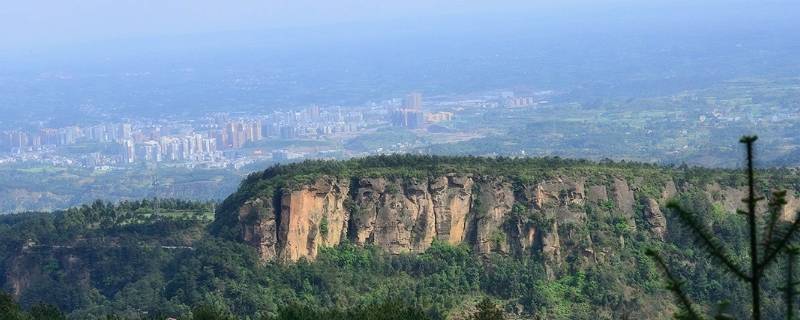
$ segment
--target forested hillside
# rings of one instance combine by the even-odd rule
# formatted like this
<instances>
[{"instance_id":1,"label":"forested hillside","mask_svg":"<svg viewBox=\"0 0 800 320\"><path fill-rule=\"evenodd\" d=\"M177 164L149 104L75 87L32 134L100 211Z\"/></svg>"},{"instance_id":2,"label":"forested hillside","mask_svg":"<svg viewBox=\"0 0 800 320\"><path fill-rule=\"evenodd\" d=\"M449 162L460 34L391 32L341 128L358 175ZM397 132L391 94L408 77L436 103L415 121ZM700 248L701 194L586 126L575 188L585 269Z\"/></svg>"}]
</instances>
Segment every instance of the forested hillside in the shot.
<instances>
[{"instance_id":1,"label":"forested hillside","mask_svg":"<svg viewBox=\"0 0 800 320\"><path fill-rule=\"evenodd\" d=\"M194 317L212 314L254 319L370 318L374 314L394 314L401 318L468 319L486 297L510 318L571 319L668 318L676 307L652 261L643 252L648 248L659 249L678 268L679 275L692 283L689 295L711 309L721 301L747 298L747 289L715 268L663 206L671 198L701 213L706 223L732 247L743 254L745 220L732 212L741 205L744 176L737 171L554 159L461 158L410 156L384 156L337 162L317 161L274 167L250 175L236 192L219 205L168 200L92 204L59 212L14 214L0 217L2 286L26 311L42 302L56 307L73 319L91 319L113 314L126 318ZM790 189L785 219L799 206L800 175L792 169L759 171L761 195L773 189ZM765 297L765 313L780 318L779 297ZM777 288L781 279L771 271L764 285ZM729 313L747 315L743 305L731 304Z\"/></svg>"}]
</instances>

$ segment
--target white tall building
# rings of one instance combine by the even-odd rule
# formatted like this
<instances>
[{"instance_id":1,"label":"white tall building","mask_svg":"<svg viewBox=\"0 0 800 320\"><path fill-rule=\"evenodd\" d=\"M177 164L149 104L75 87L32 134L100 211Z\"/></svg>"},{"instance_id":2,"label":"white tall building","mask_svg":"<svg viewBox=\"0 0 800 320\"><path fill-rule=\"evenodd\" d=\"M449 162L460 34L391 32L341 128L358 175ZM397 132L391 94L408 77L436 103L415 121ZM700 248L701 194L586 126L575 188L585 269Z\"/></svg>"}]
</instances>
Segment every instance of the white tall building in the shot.
<instances>
[{"instance_id":1,"label":"white tall building","mask_svg":"<svg viewBox=\"0 0 800 320\"><path fill-rule=\"evenodd\" d=\"M135 145L133 141L134 140L128 139L122 141L123 153L122 152L123 159L123 163L131 164L135 162Z\"/></svg>"}]
</instances>

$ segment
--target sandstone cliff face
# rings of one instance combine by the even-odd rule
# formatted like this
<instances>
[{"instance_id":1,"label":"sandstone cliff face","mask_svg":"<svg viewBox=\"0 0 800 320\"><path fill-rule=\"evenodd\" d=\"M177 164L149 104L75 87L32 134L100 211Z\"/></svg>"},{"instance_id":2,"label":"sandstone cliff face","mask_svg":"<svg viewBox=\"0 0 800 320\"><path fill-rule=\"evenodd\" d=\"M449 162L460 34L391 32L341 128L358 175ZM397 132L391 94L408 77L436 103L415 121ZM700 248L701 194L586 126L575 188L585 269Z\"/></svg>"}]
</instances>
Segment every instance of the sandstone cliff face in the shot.
<instances>
[{"instance_id":1,"label":"sandstone cliff face","mask_svg":"<svg viewBox=\"0 0 800 320\"><path fill-rule=\"evenodd\" d=\"M630 188L627 182L623 179L615 178L613 182L613 186L614 198L615 202L620 210L628 217L632 217L634 213L634 192Z\"/></svg>"},{"instance_id":2,"label":"sandstone cliff face","mask_svg":"<svg viewBox=\"0 0 800 320\"><path fill-rule=\"evenodd\" d=\"M708 200L714 203L721 205L726 212L736 212L736 210L744 210L747 208L741 200L747 197L747 191L744 187L736 188L725 186L721 186L717 183L706 185L705 192Z\"/></svg>"},{"instance_id":3,"label":"sandstone cliff face","mask_svg":"<svg viewBox=\"0 0 800 320\"><path fill-rule=\"evenodd\" d=\"M667 230L666 231L667 225L666 219L664 215L661 211L658 203L653 199L647 198L642 198L643 210L643 217L645 221L649 224L648 229L659 239L663 241L665 238Z\"/></svg>"},{"instance_id":4,"label":"sandstone cliff face","mask_svg":"<svg viewBox=\"0 0 800 320\"><path fill-rule=\"evenodd\" d=\"M663 204L664 203L669 200L678 195L678 191L675 184L673 180L669 179L671 180L668 180L662 192L661 191L661 196L660 200Z\"/></svg>"},{"instance_id":5,"label":"sandstone cliff face","mask_svg":"<svg viewBox=\"0 0 800 320\"><path fill-rule=\"evenodd\" d=\"M474 182L472 177L451 175L435 178L430 183L430 191L433 203L433 207L435 222L435 232L438 239L453 244L458 244L465 240L467 221L470 211L472 203L472 197Z\"/></svg>"},{"instance_id":6,"label":"sandstone cliff face","mask_svg":"<svg viewBox=\"0 0 800 320\"><path fill-rule=\"evenodd\" d=\"M346 240L357 245L374 245L394 254L425 251L435 241L468 245L478 253L523 254L539 253L550 267L556 268L563 263L563 235L559 235L563 226L585 225L587 218L587 206L600 206L613 200L617 211L633 223L635 215L641 215L655 238L664 240L667 222L660 208L666 196L677 194L674 184L664 183L662 198L654 199L638 196L625 179L609 177L607 184L595 182L588 186L584 178L557 177L522 185L515 184L509 178L450 174L429 178L341 178L324 176L306 185L290 190L280 190L275 199L257 198L246 201L237 209L242 241L257 248L264 261L293 261L316 258L319 247L335 246ZM596 251L603 252L604 247L594 248L591 237L581 236L575 240L568 234L568 243L579 243L587 261L598 261Z\"/></svg>"},{"instance_id":7,"label":"sandstone cliff face","mask_svg":"<svg viewBox=\"0 0 800 320\"><path fill-rule=\"evenodd\" d=\"M286 260L295 261L303 257L315 257L319 246L330 246L339 244L342 238L346 236L347 224L349 214L344 207L344 200L348 197L349 185L334 179L327 178L318 180L312 185L306 186L299 190L285 192L281 198L281 207L280 224L277 231L280 246L278 256Z\"/></svg>"},{"instance_id":8,"label":"sandstone cliff face","mask_svg":"<svg viewBox=\"0 0 800 320\"><path fill-rule=\"evenodd\" d=\"M787 192L786 199L786 204L782 210L781 219L785 221L793 221L800 210L800 198L793 192Z\"/></svg>"},{"instance_id":9,"label":"sandstone cliff face","mask_svg":"<svg viewBox=\"0 0 800 320\"><path fill-rule=\"evenodd\" d=\"M358 191L356 197L351 230L355 233L353 237L356 244L373 244L386 249L391 253L412 252L421 252L427 249L435 238L453 244L464 242L466 235L468 219L471 213L474 181L471 177L452 175L426 181L415 179L396 180L374 179L361 179L358 184Z\"/></svg>"},{"instance_id":10,"label":"sandstone cliff face","mask_svg":"<svg viewBox=\"0 0 800 320\"><path fill-rule=\"evenodd\" d=\"M241 238L244 242L254 247L258 250L262 257L273 257L277 255L277 225L275 211L270 202L272 199L267 199L257 198L246 202L240 207L238 218L242 229Z\"/></svg>"},{"instance_id":11,"label":"sandstone cliff face","mask_svg":"<svg viewBox=\"0 0 800 320\"><path fill-rule=\"evenodd\" d=\"M511 211L514 201L514 197L511 184L507 181L499 179L490 179L479 184L478 204L474 207L475 225L475 236L474 245L478 252L486 254L495 251L508 253L509 249L506 234L502 229L505 219Z\"/></svg>"},{"instance_id":12,"label":"sandstone cliff face","mask_svg":"<svg viewBox=\"0 0 800 320\"><path fill-rule=\"evenodd\" d=\"M381 190L372 190L379 193L379 200L375 208L374 218L368 229L370 234L371 243L386 249L392 253L396 253L425 250L433 239L435 224L433 220L432 200L427 190L427 185L423 186L415 181L394 181L381 181L387 186ZM362 207L371 207L370 203L358 202ZM361 230L357 229L361 233L365 233Z\"/></svg>"},{"instance_id":13,"label":"sandstone cliff face","mask_svg":"<svg viewBox=\"0 0 800 320\"><path fill-rule=\"evenodd\" d=\"M589 192L587 197L588 201L592 202L596 204L601 204L608 201L608 193L606 187L603 185L593 185L589 187Z\"/></svg>"},{"instance_id":14,"label":"sandstone cliff face","mask_svg":"<svg viewBox=\"0 0 800 320\"><path fill-rule=\"evenodd\" d=\"M558 223L554 220L547 230L547 231L542 237L542 253L545 260L544 263L549 278L553 278L555 273L553 269L561 264L561 247L558 229Z\"/></svg>"}]
</instances>

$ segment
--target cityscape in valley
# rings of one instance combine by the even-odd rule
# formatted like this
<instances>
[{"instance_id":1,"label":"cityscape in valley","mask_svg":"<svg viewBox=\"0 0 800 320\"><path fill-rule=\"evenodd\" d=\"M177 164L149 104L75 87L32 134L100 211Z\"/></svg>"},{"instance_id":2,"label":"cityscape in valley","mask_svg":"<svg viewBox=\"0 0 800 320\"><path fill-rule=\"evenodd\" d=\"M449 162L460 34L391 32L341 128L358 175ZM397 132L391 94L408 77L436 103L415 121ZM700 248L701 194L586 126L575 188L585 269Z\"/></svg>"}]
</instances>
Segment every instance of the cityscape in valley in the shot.
<instances>
[{"instance_id":1,"label":"cityscape in valley","mask_svg":"<svg viewBox=\"0 0 800 320\"><path fill-rule=\"evenodd\" d=\"M380 154L421 154L523 157L534 156L622 160L664 164L730 167L738 165L736 137L758 129L764 142L764 163L793 166L800 164L800 138L795 134L800 128L800 108L796 102L800 94L800 79L786 77L768 80L752 79L732 80L701 89L687 90L671 94L623 99L587 100L570 91L557 91L544 88L508 89L462 94L442 94L410 92L402 96L352 105L313 105L259 112L257 107L238 112L211 112L197 116L164 114L160 117L128 117L115 121L95 119L84 122L78 118L64 127L49 127L46 122L29 119L5 123L0 138L0 184L8 191L0 195L0 210L17 211L62 208L88 201L99 195L115 200L134 199L138 197L175 197L202 200L219 200L236 187L237 181L250 172L276 164L315 159L340 160ZM115 181L128 180L123 189L107 193L120 187Z\"/></svg>"},{"instance_id":2,"label":"cityscape in valley","mask_svg":"<svg viewBox=\"0 0 800 320\"><path fill-rule=\"evenodd\" d=\"M189 168L240 168L245 165L262 161L282 162L305 158L338 159L375 153L392 153L408 151L404 145L395 145L373 150L349 150L343 147L343 141L383 128L392 127L403 129L436 131L437 123L447 123L453 119L454 112L437 110L463 110L463 105L480 103L484 105L497 104L494 100L465 102L447 101L428 106L431 111L424 111L422 93L410 93L407 97L372 104L368 106L344 108L340 106L330 107L311 106L301 110L274 111L268 114L244 114L214 113L195 119L132 119L117 123L106 123L52 128L46 127L28 130L3 130L0 142L3 152L0 164L31 163L55 166L74 166L97 170L122 169L140 164L162 163L166 166L179 166ZM534 106L533 97L515 97L508 92L501 100L510 107ZM291 141L305 142L310 146L296 145Z\"/></svg>"}]
</instances>

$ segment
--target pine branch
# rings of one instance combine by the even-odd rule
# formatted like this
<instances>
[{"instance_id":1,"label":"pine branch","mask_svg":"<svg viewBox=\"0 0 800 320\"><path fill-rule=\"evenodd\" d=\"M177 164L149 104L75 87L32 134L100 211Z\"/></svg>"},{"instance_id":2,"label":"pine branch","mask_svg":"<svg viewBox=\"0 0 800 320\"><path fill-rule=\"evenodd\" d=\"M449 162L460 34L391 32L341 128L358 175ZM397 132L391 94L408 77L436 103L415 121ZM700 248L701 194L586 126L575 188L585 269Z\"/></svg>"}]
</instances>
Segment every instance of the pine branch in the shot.
<instances>
[{"instance_id":1,"label":"pine branch","mask_svg":"<svg viewBox=\"0 0 800 320\"><path fill-rule=\"evenodd\" d=\"M671 272L662 257L654 249L646 249L645 254L653 258L659 267L664 273L667 278L667 289L673 292L673 293L680 302L684 310L687 314L687 319L692 319L697 320L704 319L695 309L690 299L683 291L682 287L683 281L678 280L676 276Z\"/></svg>"},{"instance_id":2,"label":"pine branch","mask_svg":"<svg viewBox=\"0 0 800 320\"><path fill-rule=\"evenodd\" d=\"M788 245L800 228L800 212L798 212L797 216L794 221L789 228L778 241L774 242L770 249L765 256L764 260L759 264L759 270L762 270L768 266L778 255L782 250L787 249Z\"/></svg>"},{"instance_id":3,"label":"pine branch","mask_svg":"<svg viewBox=\"0 0 800 320\"><path fill-rule=\"evenodd\" d=\"M715 258L728 268L728 270L740 278L745 281L750 281L751 277L734 262L732 256L721 242L717 238L713 236L711 232L695 215L684 210L680 206L676 201L670 201L667 205L667 207L677 212L681 222L688 226L701 241L703 246L707 248L706 252L711 256Z\"/></svg>"},{"instance_id":4,"label":"pine branch","mask_svg":"<svg viewBox=\"0 0 800 320\"><path fill-rule=\"evenodd\" d=\"M769 250L769 248L772 243L775 227L779 219L780 211L787 203L785 199L786 191L777 191L773 193L773 196L769 203L769 214L765 237L763 247L764 245L765 250Z\"/></svg>"},{"instance_id":5,"label":"pine branch","mask_svg":"<svg viewBox=\"0 0 800 320\"><path fill-rule=\"evenodd\" d=\"M791 320L795 319L794 312L794 303L796 299L796 287L797 283L794 279L794 271L797 255L800 254L800 248L796 247L792 247L787 249L787 259L786 280L787 284L785 288L784 287L785 293L786 319Z\"/></svg>"}]
</instances>

